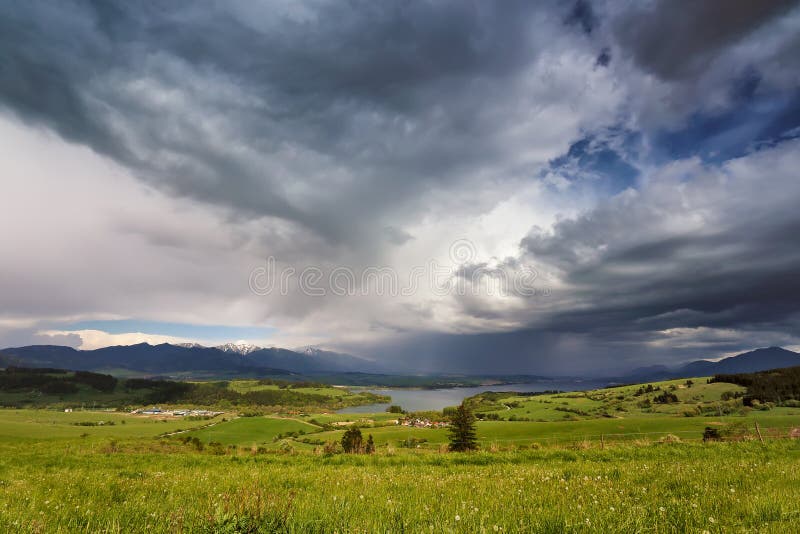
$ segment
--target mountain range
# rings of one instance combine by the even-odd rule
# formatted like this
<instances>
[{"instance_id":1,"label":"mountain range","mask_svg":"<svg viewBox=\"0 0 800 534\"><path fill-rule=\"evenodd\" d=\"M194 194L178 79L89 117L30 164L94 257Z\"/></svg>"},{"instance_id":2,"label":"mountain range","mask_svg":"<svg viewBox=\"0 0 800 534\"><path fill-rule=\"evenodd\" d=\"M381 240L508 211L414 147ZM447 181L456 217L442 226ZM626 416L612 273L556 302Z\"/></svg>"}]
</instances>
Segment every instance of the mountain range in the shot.
<instances>
[{"instance_id":1,"label":"mountain range","mask_svg":"<svg viewBox=\"0 0 800 534\"><path fill-rule=\"evenodd\" d=\"M617 380L623 382L641 382L675 378L683 378L721 374L747 373L779 368L800 366L800 354L780 347L766 347L743 353L716 361L706 360L697 360L677 367L657 366L645 367L636 369Z\"/></svg>"},{"instance_id":2,"label":"mountain range","mask_svg":"<svg viewBox=\"0 0 800 534\"><path fill-rule=\"evenodd\" d=\"M0 366L15 365L19 366L64 368L78 370L166 375L173 374L259 374L263 375L300 374L328 372L381 372L384 368L373 361L345 354L310 347L296 351L279 348L264 348L252 345L238 344L228 344L215 347L206 347L195 343L151 345L147 343L133 345L107 347L91 350L78 350L71 347L52 345L39 345L1 349L0 354Z\"/></svg>"},{"instance_id":3,"label":"mountain range","mask_svg":"<svg viewBox=\"0 0 800 534\"><path fill-rule=\"evenodd\" d=\"M78 350L67 346L39 345L1 349L0 354L0 367L10 366L47 367L115 373L154 375L273 375L339 373L374 373L391 374L391 370L378 362L346 354L310 347L294 350L279 348L264 348L253 345L231 343L214 347L207 347L194 343L153 345L143 343L129 346L113 346L90 350ZM751 372L784 367L800 366L800 354L778 347L768 347L751 351L717 361L699 360L677 367L655 366L639 368L621 377L608 378L610 382L632 383L666 379Z\"/></svg>"}]
</instances>

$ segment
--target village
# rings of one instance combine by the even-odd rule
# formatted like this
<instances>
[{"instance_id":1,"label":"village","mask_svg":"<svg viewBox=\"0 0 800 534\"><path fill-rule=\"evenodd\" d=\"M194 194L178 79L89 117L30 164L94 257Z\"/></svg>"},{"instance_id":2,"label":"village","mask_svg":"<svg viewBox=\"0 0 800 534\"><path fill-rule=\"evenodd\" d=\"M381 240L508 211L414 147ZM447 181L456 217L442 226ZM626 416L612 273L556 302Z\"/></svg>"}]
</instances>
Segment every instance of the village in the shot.
<instances>
[{"instance_id":1,"label":"village","mask_svg":"<svg viewBox=\"0 0 800 534\"><path fill-rule=\"evenodd\" d=\"M427 418L415 418L402 418L397 420L397 424L402 426L418 428L443 428L449 426L449 423L445 421L432 421Z\"/></svg>"},{"instance_id":2,"label":"village","mask_svg":"<svg viewBox=\"0 0 800 534\"><path fill-rule=\"evenodd\" d=\"M163 410L155 406L149 408L135 409L130 412L131 415L153 415L162 416L185 417L215 417L223 414L226 412L217 411L190 409L183 409Z\"/></svg>"}]
</instances>

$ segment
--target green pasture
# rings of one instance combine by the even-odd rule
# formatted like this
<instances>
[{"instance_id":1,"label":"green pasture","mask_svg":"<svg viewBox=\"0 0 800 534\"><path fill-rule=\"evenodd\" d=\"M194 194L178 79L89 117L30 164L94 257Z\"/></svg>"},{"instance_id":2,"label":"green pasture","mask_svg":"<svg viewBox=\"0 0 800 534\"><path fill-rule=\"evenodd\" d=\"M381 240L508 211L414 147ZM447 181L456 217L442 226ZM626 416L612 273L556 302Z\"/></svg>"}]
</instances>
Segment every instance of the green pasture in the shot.
<instances>
[{"instance_id":1,"label":"green pasture","mask_svg":"<svg viewBox=\"0 0 800 534\"><path fill-rule=\"evenodd\" d=\"M192 437L196 437L204 442L217 442L225 445L255 446L271 444L273 439L278 435L293 432L304 434L319 432L322 428L297 419L272 417L268 416L259 416L255 417L243 417L191 432L186 434Z\"/></svg>"},{"instance_id":2,"label":"green pasture","mask_svg":"<svg viewBox=\"0 0 800 534\"><path fill-rule=\"evenodd\" d=\"M219 416L212 420L187 420L134 416L126 413L94 411L77 411L69 413L52 410L24 410L2 409L0 413L0 443L13 444L54 441L92 441L114 439L151 438L168 433L195 428L222 420L226 416ZM84 426L80 423L97 424L101 422L105 423L101 426Z\"/></svg>"},{"instance_id":3,"label":"green pasture","mask_svg":"<svg viewBox=\"0 0 800 534\"><path fill-rule=\"evenodd\" d=\"M151 439L145 452L136 440L105 448L74 443L67 455L62 444L46 442L29 447L0 443L0 532L124 532L128 533L223 532L347 533L366 532L571 532L580 533L603 532L796 532L800 530L800 449L797 441L714 443L673 443L644 446L622 445L585 449L558 448L492 453L447 453L404 451L371 455L255 454L241 449L215 453Z\"/></svg>"},{"instance_id":4,"label":"green pasture","mask_svg":"<svg viewBox=\"0 0 800 534\"><path fill-rule=\"evenodd\" d=\"M728 393L743 393L745 388L733 384L719 383L707 383L707 377L691 378L692 384L687 386L687 379L674 380L651 383L655 391L636 395L638 390L648 384L642 384L614 387L588 391L526 396L510 393L506 395L501 394L490 400L485 396L475 397L480 402L475 408L484 415L492 414L499 419L528 419L534 421L553 421L610 416L630 416L634 415L663 416L680 415L683 411L700 406L712 410L721 403L723 394ZM665 404L659 404L653 400L665 390L677 396L678 402ZM649 401L649 405L642 406L643 401Z\"/></svg>"}]
</instances>

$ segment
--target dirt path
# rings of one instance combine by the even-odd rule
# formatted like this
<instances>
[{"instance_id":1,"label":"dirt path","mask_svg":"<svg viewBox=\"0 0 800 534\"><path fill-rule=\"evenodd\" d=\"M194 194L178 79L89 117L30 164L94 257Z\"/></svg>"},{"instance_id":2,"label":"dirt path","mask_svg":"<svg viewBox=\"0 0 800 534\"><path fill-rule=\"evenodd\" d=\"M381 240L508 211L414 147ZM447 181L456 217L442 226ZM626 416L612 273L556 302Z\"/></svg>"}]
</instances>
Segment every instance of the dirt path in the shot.
<instances>
[{"instance_id":1,"label":"dirt path","mask_svg":"<svg viewBox=\"0 0 800 534\"><path fill-rule=\"evenodd\" d=\"M168 437L185 433L204 429L209 428L218 424L236 419L235 418L228 420L224 421L220 420L218 421L214 421L206 425L201 426L188 429L171 432L160 435L160 437Z\"/></svg>"}]
</instances>

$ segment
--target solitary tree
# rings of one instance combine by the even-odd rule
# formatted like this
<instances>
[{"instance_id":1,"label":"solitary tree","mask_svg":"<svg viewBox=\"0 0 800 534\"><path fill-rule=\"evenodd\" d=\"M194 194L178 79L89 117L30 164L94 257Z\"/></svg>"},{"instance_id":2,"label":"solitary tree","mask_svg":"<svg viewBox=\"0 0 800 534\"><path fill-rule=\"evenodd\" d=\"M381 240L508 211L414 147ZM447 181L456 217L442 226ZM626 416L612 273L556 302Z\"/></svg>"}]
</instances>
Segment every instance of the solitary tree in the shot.
<instances>
[{"instance_id":1,"label":"solitary tree","mask_svg":"<svg viewBox=\"0 0 800 534\"><path fill-rule=\"evenodd\" d=\"M457 452L471 451L477 449L477 442L475 426L475 417L469 408L462 402L455 412L451 419L450 430L450 439L449 450Z\"/></svg>"},{"instance_id":2,"label":"solitary tree","mask_svg":"<svg viewBox=\"0 0 800 534\"><path fill-rule=\"evenodd\" d=\"M344 452L349 453L358 453L362 452L363 444L363 438L360 430L357 426L353 426L345 432L342 438L341 442Z\"/></svg>"}]
</instances>

